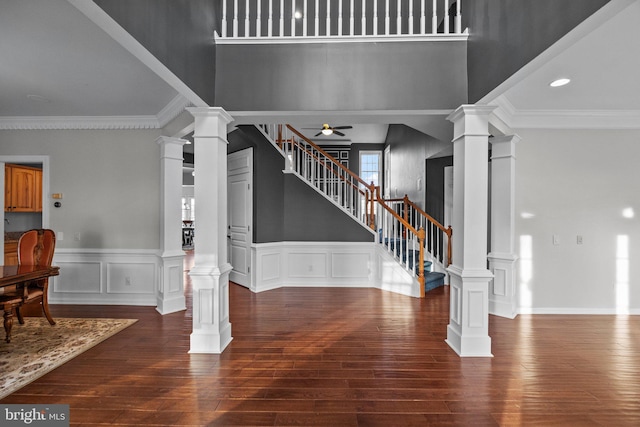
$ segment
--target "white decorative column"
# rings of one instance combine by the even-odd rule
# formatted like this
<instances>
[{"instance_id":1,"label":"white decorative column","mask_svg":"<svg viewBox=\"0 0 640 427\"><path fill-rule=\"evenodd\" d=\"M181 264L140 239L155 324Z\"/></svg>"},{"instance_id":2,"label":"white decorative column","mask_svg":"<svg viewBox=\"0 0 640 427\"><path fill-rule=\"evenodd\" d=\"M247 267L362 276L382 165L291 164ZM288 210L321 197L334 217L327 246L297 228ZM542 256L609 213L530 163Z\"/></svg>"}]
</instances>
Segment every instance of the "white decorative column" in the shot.
<instances>
[{"instance_id":1,"label":"white decorative column","mask_svg":"<svg viewBox=\"0 0 640 427\"><path fill-rule=\"evenodd\" d=\"M227 125L234 119L222 108L203 107L186 109L195 117L194 140L194 160L195 236L194 266L190 272L193 300L193 329L190 339L190 353L221 353L232 340L229 318L229 273L232 269L227 256Z\"/></svg>"},{"instance_id":2,"label":"white decorative column","mask_svg":"<svg viewBox=\"0 0 640 427\"><path fill-rule=\"evenodd\" d=\"M453 210L452 220L453 234L452 244L453 256L452 264L447 268L450 275L450 320L447 331L447 342L458 355L465 357L491 357L491 339L488 334L488 285L492 275L487 266L488 200L488 130L489 116L495 107L486 106L462 105L447 118L454 123Z\"/></svg>"},{"instance_id":3,"label":"white decorative column","mask_svg":"<svg viewBox=\"0 0 640 427\"><path fill-rule=\"evenodd\" d=\"M489 288L489 313L496 315L514 319L517 315L516 286L516 270L515 265L518 258L515 249L515 169L516 165L515 148L520 137L515 135L500 137L494 137L489 140L492 146L491 182L491 251L488 256L490 269L494 276Z\"/></svg>"},{"instance_id":4,"label":"white decorative column","mask_svg":"<svg viewBox=\"0 0 640 427\"><path fill-rule=\"evenodd\" d=\"M162 136L155 141L161 146L161 263L160 281L157 293L157 311L162 314L171 313L186 309L186 305L184 292L183 265L184 254L181 241L181 207L182 187L183 145L187 142L181 139Z\"/></svg>"}]
</instances>

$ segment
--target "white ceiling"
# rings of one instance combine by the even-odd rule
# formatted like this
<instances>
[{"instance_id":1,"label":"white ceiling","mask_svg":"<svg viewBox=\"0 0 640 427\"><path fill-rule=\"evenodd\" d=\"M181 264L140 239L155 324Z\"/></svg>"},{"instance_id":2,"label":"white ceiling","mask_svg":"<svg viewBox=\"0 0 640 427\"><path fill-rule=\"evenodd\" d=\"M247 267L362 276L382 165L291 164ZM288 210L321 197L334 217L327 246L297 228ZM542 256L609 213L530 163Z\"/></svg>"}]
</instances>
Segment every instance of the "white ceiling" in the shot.
<instances>
[{"instance_id":1,"label":"white ceiling","mask_svg":"<svg viewBox=\"0 0 640 427\"><path fill-rule=\"evenodd\" d=\"M151 69L145 61L137 58L78 9L79 0L0 0L0 124L16 118L65 117L157 116L180 95L174 84ZM500 106L500 118L511 127L566 126L592 126L608 120L627 127L640 127L640 38L635 33L640 25L640 0L613 0L607 6L484 98L482 102ZM355 142L383 142L388 123L405 123L438 137L443 131L433 124L442 121L447 111L428 112L426 119L423 112L325 112L297 119L298 127L319 127L327 121L333 126L354 125L345 138ZM572 78L570 85L553 90L547 84L559 75Z\"/></svg>"}]
</instances>

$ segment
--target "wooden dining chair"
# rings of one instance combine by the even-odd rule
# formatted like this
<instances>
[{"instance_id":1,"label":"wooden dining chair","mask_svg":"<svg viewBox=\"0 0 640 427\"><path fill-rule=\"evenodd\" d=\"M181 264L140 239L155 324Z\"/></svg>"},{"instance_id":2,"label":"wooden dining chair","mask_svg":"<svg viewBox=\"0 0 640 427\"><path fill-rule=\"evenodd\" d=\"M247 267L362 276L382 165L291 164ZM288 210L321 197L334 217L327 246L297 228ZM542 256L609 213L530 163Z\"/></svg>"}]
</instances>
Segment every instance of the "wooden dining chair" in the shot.
<instances>
[{"instance_id":1,"label":"wooden dining chair","mask_svg":"<svg viewBox=\"0 0 640 427\"><path fill-rule=\"evenodd\" d=\"M24 324L24 319L20 308L26 304L40 303L44 314L50 324L55 326L55 322L49 311L48 300L48 279L42 279L8 289L5 288L5 292L0 296L0 306L3 306L5 314L5 322L9 320L7 314L14 310L20 324ZM18 265L35 265L50 266L52 262L56 240L54 230L46 229L33 229L22 234L18 242ZM10 338L8 335L6 341L9 342Z\"/></svg>"}]
</instances>

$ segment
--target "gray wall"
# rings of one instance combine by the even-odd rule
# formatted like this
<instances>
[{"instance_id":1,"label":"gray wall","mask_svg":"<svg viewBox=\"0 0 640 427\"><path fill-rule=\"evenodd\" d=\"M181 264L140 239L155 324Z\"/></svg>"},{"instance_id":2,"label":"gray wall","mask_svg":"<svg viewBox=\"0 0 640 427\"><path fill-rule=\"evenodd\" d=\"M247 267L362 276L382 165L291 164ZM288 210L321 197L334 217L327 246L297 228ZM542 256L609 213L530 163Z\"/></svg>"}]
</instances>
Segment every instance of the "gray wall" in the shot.
<instances>
[{"instance_id":1,"label":"gray wall","mask_svg":"<svg viewBox=\"0 0 640 427\"><path fill-rule=\"evenodd\" d=\"M387 137L386 144L390 146L390 196L394 198L408 195L410 199L424 209L425 205L425 159L434 156L452 143L442 142L432 137L405 125L390 125ZM418 179L422 180L418 188Z\"/></svg>"},{"instance_id":2,"label":"gray wall","mask_svg":"<svg viewBox=\"0 0 640 427\"><path fill-rule=\"evenodd\" d=\"M95 0L95 3L107 13L206 102L210 105L214 105L215 56L214 31L218 29L221 16L221 2L208 0Z\"/></svg>"},{"instance_id":3,"label":"gray wall","mask_svg":"<svg viewBox=\"0 0 640 427\"><path fill-rule=\"evenodd\" d=\"M229 145L227 152L231 153L250 147L254 147L254 207L253 212L254 220L254 243L262 243L284 241L346 242L359 241L373 241L373 235L358 223L295 176L283 173L284 159L270 143L252 126L242 126L228 135Z\"/></svg>"},{"instance_id":4,"label":"gray wall","mask_svg":"<svg viewBox=\"0 0 640 427\"><path fill-rule=\"evenodd\" d=\"M230 111L239 110L284 111L293 110L339 110L452 109L467 102L466 73L466 42L387 42L380 43L288 44L266 45L218 45L216 52L216 104Z\"/></svg>"},{"instance_id":5,"label":"gray wall","mask_svg":"<svg viewBox=\"0 0 640 427\"><path fill-rule=\"evenodd\" d=\"M463 16L471 33L468 44L469 103L475 103L484 96L608 2L610 0L537 0L525 1L503 0L475 0L464 2Z\"/></svg>"}]
</instances>

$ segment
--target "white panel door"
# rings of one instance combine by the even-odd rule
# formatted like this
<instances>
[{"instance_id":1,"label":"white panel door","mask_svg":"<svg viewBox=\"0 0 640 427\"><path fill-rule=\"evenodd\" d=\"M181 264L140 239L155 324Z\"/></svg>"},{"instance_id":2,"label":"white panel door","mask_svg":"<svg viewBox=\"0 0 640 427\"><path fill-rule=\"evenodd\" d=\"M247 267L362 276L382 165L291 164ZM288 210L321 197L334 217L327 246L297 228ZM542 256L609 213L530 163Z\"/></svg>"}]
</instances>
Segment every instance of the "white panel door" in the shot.
<instances>
[{"instance_id":1,"label":"white panel door","mask_svg":"<svg viewBox=\"0 0 640 427\"><path fill-rule=\"evenodd\" d=\"M252 199L253 149L249 148L229 155L227 160L228 166L228 250L229 262L233 268L228 278L232 281L246 287L251 287L251 270L252 218Z\"/></svg>"}]
</instances>

